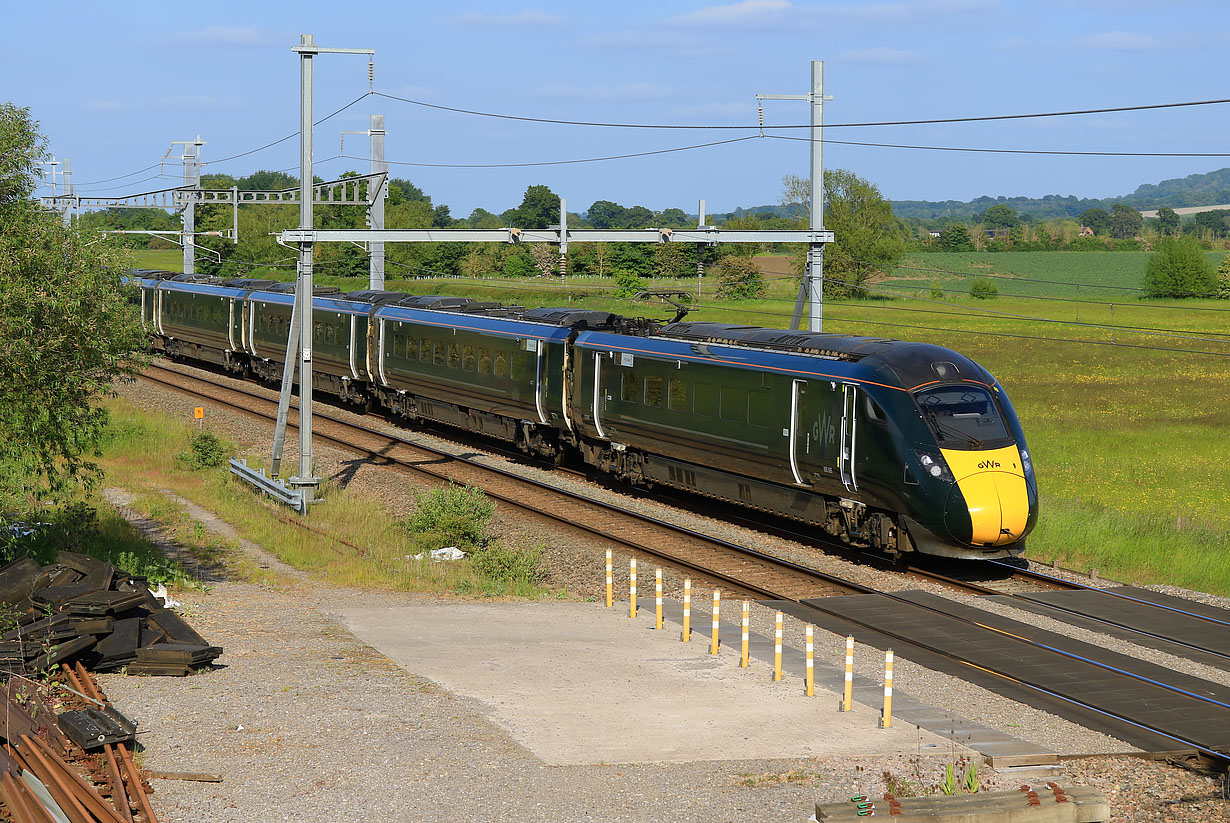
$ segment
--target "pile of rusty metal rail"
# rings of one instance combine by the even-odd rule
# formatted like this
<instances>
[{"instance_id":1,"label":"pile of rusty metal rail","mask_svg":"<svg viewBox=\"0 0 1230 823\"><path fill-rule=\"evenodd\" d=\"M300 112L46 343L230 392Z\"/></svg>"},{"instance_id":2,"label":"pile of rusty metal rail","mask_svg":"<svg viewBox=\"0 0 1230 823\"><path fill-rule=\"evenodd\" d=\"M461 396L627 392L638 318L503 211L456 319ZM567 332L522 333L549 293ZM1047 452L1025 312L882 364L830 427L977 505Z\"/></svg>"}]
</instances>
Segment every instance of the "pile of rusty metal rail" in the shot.
<instances>
[{"instance_id":1,"label":"pile of rusty metal rail","mask_svg":"<svg viewBox=\"0 0 1230 823\"><path fill-rule=\"evenodd\" d=\"M102 671L123 668L130 674L168 675L183 676L221 656L222 648L210 645L181 618L150 592L147 580L116 569L113 564L72 552L60 551L54 563L45 567L29 557L22 557L0 568L0 625L12 627L0 637L0 672L31 675L48 670L62 663L81 661L89 670Z\"/></svg>"},{"instance_id":2,"label":"pile of rusty metal rail","mask_svg":"<svg viewBox=\"0 0 1230 823\"><path fill-rule=\"evenodd\" d=\"M74 669L64 665L60 674L37 680L13 675L2 688L4 704L0 708L0 815L15 823L158 823L147 795L150 789L133 761L132 750L136 725L112 708L80 661Z\"/></svg>"}]
</instances>

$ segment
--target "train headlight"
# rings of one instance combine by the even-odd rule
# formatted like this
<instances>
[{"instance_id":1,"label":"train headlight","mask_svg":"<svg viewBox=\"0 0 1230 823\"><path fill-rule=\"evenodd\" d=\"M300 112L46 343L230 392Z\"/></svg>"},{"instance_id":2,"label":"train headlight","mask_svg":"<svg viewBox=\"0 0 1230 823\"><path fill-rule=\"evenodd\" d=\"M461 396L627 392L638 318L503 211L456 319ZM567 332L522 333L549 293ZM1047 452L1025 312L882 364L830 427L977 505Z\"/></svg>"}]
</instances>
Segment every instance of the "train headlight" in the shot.
<instances>
[{"instance_id":1,"label":"train headlight","mask_svg":"<svg viewBox=\"0 0 1230 823\"><path fill-rule=\"evenodd\" d=\"M914 452L918 459L924 472L934 478L952 482L954 479L947 465L942 456L922 451L915 450Z\"/></svg>"},{"instance_id":2,"label":"train headlight","mask_svg":"<svg viewBox=\"0 0 1230 823\"><path fill-rule=\"evenodd\" d=\"M1032 475L1033 469L1031 458L1027 449L1022 448L1020 452L1022 463L1022 468L1025 475Z\"/></svg>"}]
</instances>

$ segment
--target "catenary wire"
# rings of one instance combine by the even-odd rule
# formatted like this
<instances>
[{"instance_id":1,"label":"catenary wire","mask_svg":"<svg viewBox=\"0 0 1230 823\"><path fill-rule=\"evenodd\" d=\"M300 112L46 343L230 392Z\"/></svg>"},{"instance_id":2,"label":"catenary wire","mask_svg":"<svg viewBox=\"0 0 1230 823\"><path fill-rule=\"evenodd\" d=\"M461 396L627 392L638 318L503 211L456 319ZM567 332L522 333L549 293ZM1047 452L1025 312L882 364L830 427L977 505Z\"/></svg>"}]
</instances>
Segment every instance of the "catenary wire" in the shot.
<instances>
[{"instance_id":1,"label":"catenary wire","mask_svg":"<svg viewBox=\"0 0 1230 823\"><path fill-rule=\"evenodd\" d=\"M655 124L568 120L488 112L441 105L375 91L370 93L380 97L432 109L475 116L549 124L613 128L696 130L711 129L743 129L752 130L813 128L810 124L775 125L756 125ZM1203 106L1230 103L1230 99L1211 99L1206 100L1118 107L1107 107L1090 109L1004 115L888 121L825 124L823 128L836 128L921 125L1012 120L1125 112Z\"/></svg>"},{"instance_id":2,"label":"catenary wire","mask_svg":"<svg viewBox=\"0 0 1230 823\"><path fill-rule=\"evenodd\" d=\"M916 150L958 152L1058 156L1131 157L1204 157L1211 158L1230 157L1230 153L1202 152L1131 152L1109 151L1055 150L1005 149L979 147L956 147L833 140L828 138L817 140L811 138L782 135L762 135L769 139L854 146Z\"/></svg>"},{"instance_id":3,"label":"catenary wire","mask_svg":"<svg viewBox=\"0 0 1230 823\"><path fill-rule=\"evenodd\" d=\"M386 160L387 164L418 167L441 168L516 168L581 164L643 157L694 150L759 139L755 134L736 138L699 144L617 155L578 159L514 163L483 163L479 164L443 163L432 163ZM358 160L367 159L346 155L341 155L347 159Z\"/></svg>"}]
</instances>

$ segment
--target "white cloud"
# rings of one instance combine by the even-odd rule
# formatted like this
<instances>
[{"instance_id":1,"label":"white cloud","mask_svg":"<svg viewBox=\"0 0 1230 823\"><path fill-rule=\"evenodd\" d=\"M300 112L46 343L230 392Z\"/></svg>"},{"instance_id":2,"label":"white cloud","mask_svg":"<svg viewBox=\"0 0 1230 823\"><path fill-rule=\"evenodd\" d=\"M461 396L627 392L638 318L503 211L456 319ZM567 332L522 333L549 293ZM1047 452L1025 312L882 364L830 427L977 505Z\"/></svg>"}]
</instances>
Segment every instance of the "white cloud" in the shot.
<instances>
[{"instance_id":1,"label":"white cloud","mask_svg":"<svg viewBox=\"0 0 1230 823\"><path fill-rule=\"evenodd\" d=\"M674 18L674 22L692 25L733 25L760 24L777 22L796 8L789 0L742 0L742 2L726 5L710 6L682 14Z\"/></svg>"},{"instance_id":2,"label":"white cloud","mask_svg":"<svg viewBox=\"0 0 1230 823\"><path fill-rule=\"evenodd\" d=\"M119 101L106 99L95 99L90 102L89 107L89 111L100 112L107 112L122 111L126 106Z\"/></svg>"},{"instance_id":3,"label":"white cloud","mask_svg":"<svg viewBox=\"0 0 1230 823\"><path fill-rule=\"evenodd\" d=\"M1092 35L1078 41L1078 45L1091 48L1098 48L1118 50L1145 50L1161 48L1162 44L1157 38L1150 35L1135 32L1119 31L1112 31Z\"/></svg>"},{"instance_id":4,"label":"white cloud","mask_svg":"<svg viewBox=\"0 0 1230 823\"><path fill-rule=\"evenodd\" d=\"M617 49L667 52L673 56L687 58L708 57L731 49L728 45L718 43L714 38L702 37L670 30L654 29L627 29L602 33L588 38L584 41L595 46Z\"/></svg>"},{"instance_id":5,"label":"white cloud","mask_svg":"<svg viewBox=\"0 0 1230 823\"><path fill-rule=\"evenodd\" d=\"M898 65L899 64L914 62L920 59L920 55L913 52L885 47L876 47L860 50L847 51L839 54L839 59L857 63Z\"/></svg>"},{"instance_id":6,"label":"white cloud","mask_svg":"<svg viewBox=\"0 0 1230 823\"><path fill-rule=\"evenodd\" d=\"M534 9L528 9L523 11L509 14L499 14L495 15L476 12L467 12L456 19L459 24L466 27L494 29L499 28L516 28L561 27L565 22L563 18Z\"/></svg>"},{"instance_id":7,"label":"white cloud","mask_svg":"<svg viewBox=\"0 0 1230 823\"><path fill-rule=\"evenodd\" d=\"M205 45L246 46L268 45L271 41L270 36L253 27L230 27L211 25L199 30L188 32L182 32L172 35L167 39L171 42Z\"/></svg>"},{"instance_id":8,"label":"white cloud","mask_svg":"<svg viewBox=\"0 0 1230 823\"><path fill-rule=\"evenodd\" d=\"M571 85L556 85L539 88L539 94L549 97L572 99L637 100L665 98L673 93L670 85L644 82L622 84L606 84L589 86Z\"/></svg>"}]
</instances>

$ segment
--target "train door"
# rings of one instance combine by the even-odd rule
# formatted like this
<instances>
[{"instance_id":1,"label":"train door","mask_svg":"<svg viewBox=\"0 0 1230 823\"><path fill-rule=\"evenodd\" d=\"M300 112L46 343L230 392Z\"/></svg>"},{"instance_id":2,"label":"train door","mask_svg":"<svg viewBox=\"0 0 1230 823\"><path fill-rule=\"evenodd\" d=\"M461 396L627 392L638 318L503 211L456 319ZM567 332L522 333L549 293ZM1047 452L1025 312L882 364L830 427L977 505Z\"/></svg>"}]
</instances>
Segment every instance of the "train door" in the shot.
<instances>
[{"instance_id":1,"label":"train door","mask_svg":"<svg viewBox=\"0 0 1230 823\"><path fill-rule=\"evenodd\" d=\"M840 479L846 490L852 492L858 492L858 484L855 471L856 451L856 441L858 425L857 407L858 403L858 385L844 383L841 387L842 413L838 449Z\"/></svg>"}]
</instances>

